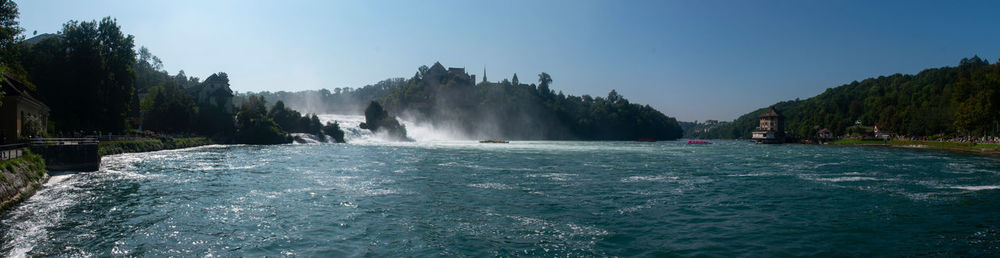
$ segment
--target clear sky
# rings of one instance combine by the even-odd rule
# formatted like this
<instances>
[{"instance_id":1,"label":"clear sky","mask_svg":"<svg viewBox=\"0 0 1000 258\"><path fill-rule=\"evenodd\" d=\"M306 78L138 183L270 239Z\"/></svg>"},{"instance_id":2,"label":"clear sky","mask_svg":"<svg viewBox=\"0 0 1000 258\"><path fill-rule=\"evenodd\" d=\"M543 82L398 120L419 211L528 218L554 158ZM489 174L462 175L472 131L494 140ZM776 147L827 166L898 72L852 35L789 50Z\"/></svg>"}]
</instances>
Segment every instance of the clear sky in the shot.
<instances>
[{"instance_id":1,"label":"clear sky","mask_svg":"<svg viewBox=\"0 0 1000 258\"><path fill-rule=\"evenodd\" d=\"M875 76L897 73L915 73L925 68L956 65L961 58L978 55L994 62L1000 57L1000 1L591 1L583 0L561 1L200 1L62 1L36 0L18 2L25 34L58 32L67 20L95 20L107 16L115 17L125 32L134 35L136 46L145 46L162 59L171 75L182 69L188 76L205 77L220 70L228 73L235 91L288 91L342 87L358 87L392 77L411 77L419 66L439 61L447 67L464 67L481 78L484 66L490 81L498 81L517 73L521 82L535 82L540 71L552 74L553 89L574 95L604 96L613 88L633 102L647 104L683 121L714 119L727 120L778 101L815 96L827 88Z\"/></svg>"}]
</instances>

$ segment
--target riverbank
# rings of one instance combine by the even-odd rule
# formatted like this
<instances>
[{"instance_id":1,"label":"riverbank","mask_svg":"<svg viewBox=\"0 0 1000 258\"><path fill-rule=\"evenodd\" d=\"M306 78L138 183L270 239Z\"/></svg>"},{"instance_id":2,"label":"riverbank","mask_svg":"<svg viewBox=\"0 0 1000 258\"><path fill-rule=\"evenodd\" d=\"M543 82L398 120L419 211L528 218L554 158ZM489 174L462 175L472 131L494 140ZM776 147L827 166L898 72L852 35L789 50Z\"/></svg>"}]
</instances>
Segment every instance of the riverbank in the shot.
<instances>
[{"instance_id":1,"label":"riverbank","mask_svg":"<svg viewBox=\"0 0 1000 258\"><path fill-rule=\"evenodd\" d=\"M882 140L841 139L830 143L830 145L853 146L881 146L903 148L911 148L941 150L991 154L1000 154L1000 144L981 144L962 142L949 142L927 141L905 140L890 140L886 141Z\"/></svg>"},{"instance_id":2,"label":"riverbank","mask_svg":"<svg viewBox=\"0 0 1000 258\"><path fill-rule=\"evenodd\" d=\"M103 141L99 143L99 154L101 156L125 153L146 152L164 150L186 148L213 144L210 139L203 137L191 137L189 138L147 138L127 140Z\"/></svg>"},{"instance_id":3,"label":"riverbank","mask_svg":"<svg viewBox=\"0 0 1000 258\"><path fill-rule=\"evenodd\" d=\"M31 196L41 185L47 181L49 177L46 171L44 159L39 155L27 151L21 157L0 161L0 213L5 211Z\"/></svg>"}]
</instances>

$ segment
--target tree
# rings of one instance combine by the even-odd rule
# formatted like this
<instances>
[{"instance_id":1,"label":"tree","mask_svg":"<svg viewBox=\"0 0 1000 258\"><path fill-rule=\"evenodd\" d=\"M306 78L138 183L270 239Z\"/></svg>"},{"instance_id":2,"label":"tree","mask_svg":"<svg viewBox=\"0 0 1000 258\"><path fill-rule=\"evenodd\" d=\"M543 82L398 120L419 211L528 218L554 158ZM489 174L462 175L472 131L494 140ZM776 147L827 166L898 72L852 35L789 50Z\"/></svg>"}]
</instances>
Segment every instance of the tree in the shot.
<instances>
[{"instance_id":1,"label":"tree","mask_svg":"<svg viewBox=\"0 0 1000 258\"><path fill-rule=\"evenodd\" d=\"M142 115L142 120L144 129L162 132L173 133L192 132L192 124L197 114L197 108L192 96L184 92L172 82L165 85L151 87L146 95L141 102L140 107Z\"/></svg>"},{"instance_id":2,"label":"tree","mask_svg":"<svg viewBox=\"0 0 1000 258\"><path fill-rule=\"evenodd\" d=\"M376 133L381 131L385 132L392 140L401 141L412 141L407 137L406 128L394 116L390 116L387 111L383 109L381 105L374 101L371 101L366 109L364 113L366 122L360 124L360 128L369 130Z\"/></svg>"},{"instance_id":3,"label":"tree","mask_svg":"<svg viewBox=\"0 0 1000 258\"><path fill-rule=\"evenodd\" d=\"M285 106L284 102L279 100L272 107L268 114L268 116L274 120L281 129L287 132L306 132L300 121L301 115L300 113Z\"/></svg>"},{"instance_id":4,"label":"tree","mask_svg":"<svg viewBox=\"0 0 1000 258\"><path fill-rule=\"evenodd\" d=\"M539 77L538 81L540 86L546 86L546 87L553 82L553 81L550 75L544 72L543 72L538 75Z\"/></svg>"},{"instance_id":5,"label":"tree","mask_svg":"<svg viewBox=\"0 0 1000 258\"><path fill-rule=\"evenodd\" d=\"M339 123L335 121L334 123L327 123L323 128L323 132L325 135L333 138L335 142L340 143L344 143L345 141L344 137L345 135L344 131L340 128Z\"/></svg>"},{"instance_id":6,"label":"tree","mask_svg":"<svg viewBox=\"0 0 1000 258\"><path fill-rule=\"evenodd\" d=\"M17 62L18 49L16 44L24 38L19 34L24 31L20 26L17 20L19 13L17 4L12 0L0 0L0 62L10 67L20 66Z\"/></svg>"},{"instance_id":7,"label":"tree","mask_svg":"<svg viewBox=\"0 0 1000 258\"><path fill-rule=\"evenodd\" d=\"M809 99L779 102L776 106L786 116L786 128L793 132L807 132L816 125L830 129L834 135L844 135L855 121L860 120L864 126L877 125L880 130L907 136L924 137L983 136L997 136L997 125L1000 120L1000 65L992 64L977 56L970 58L963 58L956 67L929 68L913 75L896 74L870 78L831 88L820 94ZM742 116L735 121L715 128L710 135L688 135L688 137L747 138L756 125L761 109Z\"/></svg>"},{"instance_id":8,"label":"tree","mask_svg":"<svg viewBox=\"0 0 1000 258\"><path fill-rule=\"evenodd\" d=\"M127 126L125 122L134 91L134 85L136 77L135 64L134 37L123 33L115 20L107 16L99 22L98 28L99 32L98 37L101 48L101 53L105 63L105 77L101 86L104 103L104 120L101 126L102 130L123 131Z\"/></svg>"},{"instance_id":9,"label":"tree","mask_svg":"<svg viewBox=\"0 0 1000 258\"><path fill-rule=\"evenodd\" d=\"M539 96L541 96L546 99L550 98L551 92L549 86L552 82L553 81L550 75L544 72L543 72L538 75L539 77L538 82L539 80L538 92Z\"/></svg>"},{"instance_id":10,"label":"tree","mask_svg":"<svg viewBox=\"0 0 1000 258\"><path fill-rule=\"evenodd\" d=\"M430 68L425 65L420 65L422 66L418 67L418 75L420 75L416 77L421 78L425 75L426 75L429 69Z\"/></svg>"},{"instance_id":11,"label":"tree","mask_svg":"<svg viewBox=\"0 0 1000 258\"><path fill-rule=\"evenodd\" d=\"M267 115L266 102L263 97L254 96L250 96L242 105L237 115L237 130L235 139L236 143L253 144L275 144L290 143L293 138L286 133Z\"/></svg>"},{"instance_id":12,"label":"tree","mask_svg":"<svg viewBox=\"0 0 1000 258\"><path fill-rule=\"evenodd\" d=\"M619 94L614 89L610 91L607 97L607 100L611 103L617 103L623 100L623 97Z\"/></svg>"},{"instance_id":13,"label":"tree","mask_svg":"<svg viewBox=\"0 0 1000 258\"><path fill-rule=\"evenodd\" d=\"M492 87L474 87L471 83L458 80L441 80L432 76L408 80L405 85L392 91L378 103L368 106L373 109L365 114L371 114L364 125L381 130L381 124L371 125L371 121L380 121L381 113L376 107L384 106L384 111L396 113L407 112L413 119L452 128L457 132L472 137L496 137L512 139L576 139L599 140L634 140L640 138L666 140L679 138L682 132L675 119L666 116L651 107L631 104L615 94L620 101L612 103L602 98L568 96L562 93L557 95L548 88L552 83L551 76L542 72L539 82L544 86L516 84L504 78ZM441 66L435 62L435 67Z\"/></svg>"},{"instance_id":14,"label":"tree","mask_svg":"<svg viewBox=\"0 0 1000 258\"><path fill-rule=\"evenodd\" d=\"M45 39L31 47L23 62L28 68L29 79L36 84L39 92L46 100L51 109L51 117L63 131L123 131L128 127L126 118L134 100L134 87L136 80L136 55L132 36L123 34L114 20L108 17L99 21L82 22L72 21L66 23L56 37Z\"/></svg>"}]
</instances>

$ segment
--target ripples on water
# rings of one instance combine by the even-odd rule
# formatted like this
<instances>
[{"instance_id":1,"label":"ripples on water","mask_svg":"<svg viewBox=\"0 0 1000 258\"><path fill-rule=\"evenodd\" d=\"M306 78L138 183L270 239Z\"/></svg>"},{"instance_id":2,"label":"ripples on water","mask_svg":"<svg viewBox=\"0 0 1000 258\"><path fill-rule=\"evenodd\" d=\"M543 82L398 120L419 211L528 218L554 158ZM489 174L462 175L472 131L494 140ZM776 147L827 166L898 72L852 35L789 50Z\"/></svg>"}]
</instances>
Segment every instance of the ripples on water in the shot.
<instances>
[{"instance_id":1,"label":"ripples on water","mask_svg":"<svg viewBox=\"0 0 1000 258\"><path fill-rule=\"evenodd\" d=\"M56 175L35 196L2 217L0 243L8 256L65 255L202 255L245 256L276 255L329 256L478 256L511 255L546 256L668 255L751 256L818 255L996 255L1000 250L1000 163L997 157L902 149L786 145L772 146L722 141L710 146L689 146L679 142L513 142L509 144L480 144L473 142L439 142L261 146L211 146L182 150L105 156L100 172Z\"/></svg>"}]
</instances>

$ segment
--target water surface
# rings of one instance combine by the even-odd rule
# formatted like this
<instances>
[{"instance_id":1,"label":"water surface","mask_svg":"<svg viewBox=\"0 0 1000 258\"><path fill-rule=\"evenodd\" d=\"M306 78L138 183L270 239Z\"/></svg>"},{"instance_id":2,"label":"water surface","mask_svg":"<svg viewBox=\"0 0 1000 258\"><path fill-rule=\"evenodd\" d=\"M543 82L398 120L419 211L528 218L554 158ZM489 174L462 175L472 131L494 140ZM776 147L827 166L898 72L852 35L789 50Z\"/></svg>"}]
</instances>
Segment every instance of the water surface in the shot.
<instances>
[{"instance_id":1,"label":"water surface","mask_svg":"<svg viewBox=\"0 0 1000 258\"><path fill-rule=\"evenodd\" d=\"M550 256L608 255L753 256L798 255L997 255L1000 249L1000 158L909 149L756 144L721 140L712 145L697 146L676 142L512 142L508 144L482 144L472 141L439 141L407 143L358 142L349 144L258 146L211 146L180 150L104 156L101 171L57 176L25 203L0 218L0 253L10 256L63 255L195 255L250 256L273 255L330 256L478 256L511 255Z\"/></svg>"}]
</instances>

